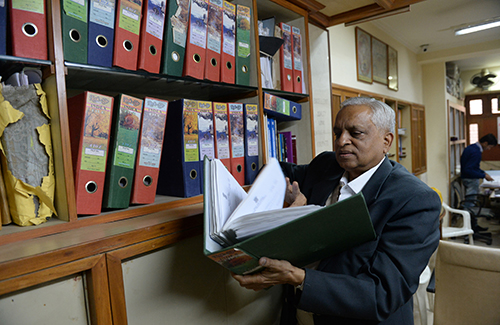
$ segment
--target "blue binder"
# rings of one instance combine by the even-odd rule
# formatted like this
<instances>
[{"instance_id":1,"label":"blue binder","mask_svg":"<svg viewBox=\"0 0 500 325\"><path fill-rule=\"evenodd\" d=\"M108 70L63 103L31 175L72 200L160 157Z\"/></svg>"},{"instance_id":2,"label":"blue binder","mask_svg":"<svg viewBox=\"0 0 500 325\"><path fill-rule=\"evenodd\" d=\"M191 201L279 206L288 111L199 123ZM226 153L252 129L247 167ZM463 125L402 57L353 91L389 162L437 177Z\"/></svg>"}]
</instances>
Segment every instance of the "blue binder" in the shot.
<instances>
[{"instance_id":1,"label":"blue binder","mask_svg":"<svg viewBox=\"0 0 500 325\"><path fill-rule=\"evenodd\" d=\"M8 1L4 1L0 0L0 55L6 55L7 41L7 29L8 25L7 20L7 13L8 13L7 9Z\"/></svg>"},{"instance_id":2,"label":"blue binder","mask_svg":"<svg viewBox=\"0 0 500 325\"><path fill-rule=\"evenodd\" d=\"M255 179L259 171L259 119L258 106L255 104L244 104L244 110L245 152L244 156L245 158L245 185L251 185Z\"/></svg>"},{"instance_id":3,"label":"blue binder","mask_svg":"<svg viewBox=\"0 0 500 325\"><path fill-rule=\"evenodd\" d=\"M90 0L90 4L88 26L88 63L94 65L109 67L112 67L114 36L115 12L115 1Z\"/></svg>"},{"instance_id":4,"label":"blue binder","mask_svg":"<svg viewBox=\"0 0 500 325\"><path fill-rule=\"evenodd\" d=\"M194 100L184 99L169 102L165 131L163 148L158 179L157 194L182 197L191 197L201 194L201 181L200 179L202 162L199 157L198 134L198 102Z\"/></svg>"}]
</instances>

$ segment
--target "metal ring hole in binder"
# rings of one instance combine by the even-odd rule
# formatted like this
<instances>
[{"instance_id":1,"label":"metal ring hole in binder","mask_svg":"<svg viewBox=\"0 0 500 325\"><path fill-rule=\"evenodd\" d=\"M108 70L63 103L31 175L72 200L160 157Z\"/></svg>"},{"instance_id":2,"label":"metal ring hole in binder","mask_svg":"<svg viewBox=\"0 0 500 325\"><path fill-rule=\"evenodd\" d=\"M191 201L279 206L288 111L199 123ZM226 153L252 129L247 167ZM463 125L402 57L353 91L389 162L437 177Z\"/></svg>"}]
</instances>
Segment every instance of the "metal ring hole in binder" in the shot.
<instances>
[{"instance_id":1,"label":"metal ring hole in binder","mask_svg":"<svg viewBox=\"0 0 500 325\"><path fill-rule=\"evenodd\" d=\"M81 40L81 35L79 31L75 29L71 29L69 32L70 39L74 42L77 43Z\"/></svg>"},{"instance_id":2,"label":"metal ring hole in binder","mask_svg":"<svg viewBox=\"0 0 500 325\"><path fill-rule=\"evenodd\" d=\"M242 166L241 165L237 165L237 168L236 169L238 173L242 172Z\"/></svg>"},{"instance_id":3,"label":"metal ring hole in binder","mask_svg":"<svg viewBox=\"0 0 500 325\"><path fill-rule=\"evenodd\" d=\"M98 187L96 183L94 181L90 181L85 184L85 189L87 193L92 194L96 192Z\"/></svg>"},{"instance_id":4,"label":"metal ring hole in binder","mask_svg":"<svg viewBox=\"0 0 500 325\"><path fill-rule=\"evenodd\" d=\"M197 171L194 169L191 170L189 175L191 179L196 179L197 175Z\"/></svg>"},{"instance_id":5,"label":"metal ring hole in binder","mask_svg":"<svg viewBox=\"0 0 500 325\"><path fill-rule=\"evenodd\" d=\"M126 51L130 51L129 52L133 50L133 44L130 40L126 40L123 42L123 46Z\"/></svg>"},{"instance_id":6,"label":"metal ring hole in binder","mask_svg":"<svg viewBox=\"0 0 500 325\"><path fill-rule=\"evenodd\" d=\"M154 45L150 45L149 48L150 55L151 53L154 57L157 53L157 50L155 46Z\"/></svg>"},{"instance_id":7,"label":"metal ring hole in binder","mask_svg":"<svg viewBox=\"0 0 500 325\"><path fill-rule=\"evenodd\" d=\"M178 62L180 60L180 56L178 52L174 51L173 51L171 55L172 59L174 62Z\"/></svg>"},{"instance_id":8,"label":"metal ring hole in binder","mask_svg":"<svg viewBox=\"0 0 500 325\"><path fill-rule=\"evenodd\" d=\"M38 33L38 29L35 24L30 23L26 23L22 26L22 30L25 35L29 37L33 37L37 35Z\"/></svg>"},{"instance_id":9,"label":"metal ring hole in binder","mask_svg":"<svg viewBox=\"0 0 500 325\"><path fill-rule=\"evenodd\" d=\"M298 82L302 81L301 80L300 76L298 76L297 79Z\"/></svg>"},{"instance_id":10,"label":"metal ring hole in binder","mask_svg":"<svg viewBox=\"0 0 500 325\"><path fill-rule=\"evenodd\" d=\"M212 58L211 61L210 60L212 66L215 67L217 66L217 60L214 58Z\"/></svg>"},{"instance_id":11,"label":"metal ring hole in binder","mask_svg":"<svg viewBox=\"0 0 500 325\"><path fill-rule=\"evenodd\" d=\"M253 171L255 171L257 167L256 163L254 161L251 165L252 172Z\"/></svg>"},{"instance_id":12,"label":"metal ring hole in binder","mask_svg":"<svg viewBox=\"0 0 500 325\"><path fill-rule=\"evenodd\" d=\"M122 188L126 188L128 184L128 181L126 177L120 177L119 182L118 180L118 185Z\"/></svg>"},{"instance_id":13,"label":"metal ring hole in binder","mask_svg":"<svg viewBox=\"0 0 500 325\"><path fill-rule=\"evenodd\" d=\"M287 78L288 81L292 80L291 74L290 76L288 73Z\"/></svg>"},{"instance_id":14,"label":"metal ring hole in binder","mask_svg":"<svg viewBox=\"0 0 500 325\"><path fill-rule=\"evenodd\" d=\"M292 112L295 113L297 113L297 107L295 106L292 107Z\"/></svg>"},{"instance_id":15,"label":"metal ring hole in binder","mask_svg":"<svg viewBox=\"0 0 500 325\"><path fill-rule=\"evenodd\" d=\"M193 55L193 59L196 63L200 63L201 61L201 56L199 54L195 54Z\"/></svg>"},{"instance_id":16,"label":"metal ring hole in binder","mask_svg":"<svg viewBox=\"0 0 500 325\"><path fill-rule=\"evenodd\" d=\"M245 65L243 65L242 68L243 73L247 73L248 71L248 67Z\"/></svg>"},{"instance_id":17,"label":"metal ring hole in binder","mask_svg":"<svg viewBox=\"0 0 500 325\"><path fill-rule=\"evenodd\" d=\"M232 69L232 65L231 62L227 61L226 64L227 69L231 70Z\"/></svg>"},{"instance_id":18,"label":"metal ring hole in binder","mask_svg":"<svg viewBox=\"0 0 500 325\"><path fill-rule=\"evenodd\" d=\"M96 42L99 47L104 48L108 45L108 41L106 37L103 35L98 35L96 38Z\"/></svg>"},{"instance_id":19,"label":"metal ring hole in binder","mask_svg":"<svg viewBox=\"0 0 500 325\"><path fill-rule=\"evenodd\" d=\"M146 175L143 179L143 183L145 186L149 186L153 183L153 179L150 175Z\"/></svg>"}]
</instances>

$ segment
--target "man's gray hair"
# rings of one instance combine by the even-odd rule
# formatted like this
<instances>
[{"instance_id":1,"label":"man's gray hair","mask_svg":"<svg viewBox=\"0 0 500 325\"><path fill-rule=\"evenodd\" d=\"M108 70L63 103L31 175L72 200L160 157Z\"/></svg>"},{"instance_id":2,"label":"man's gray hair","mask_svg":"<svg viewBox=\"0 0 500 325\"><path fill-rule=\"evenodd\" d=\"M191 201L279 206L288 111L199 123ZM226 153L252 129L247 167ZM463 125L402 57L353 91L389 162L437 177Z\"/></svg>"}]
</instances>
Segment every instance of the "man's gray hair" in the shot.
<instances>
[{"instance_id":1,"label":"man's gray hair","mask_svg":"<svg viewBox=\"0 0 500 325\"><path fill-rule=\"evenodd\" d=\"M387 132L395 133L395 124L396 120L395 115L395 111L391 107L384 103L373 98L363 97L353 97L344 101L341 105L341 109L348 106L358 106L362 105L370 107L373 113L372 118L373 122L378 128L383 130Z\"/></svg>"}]
</instances>

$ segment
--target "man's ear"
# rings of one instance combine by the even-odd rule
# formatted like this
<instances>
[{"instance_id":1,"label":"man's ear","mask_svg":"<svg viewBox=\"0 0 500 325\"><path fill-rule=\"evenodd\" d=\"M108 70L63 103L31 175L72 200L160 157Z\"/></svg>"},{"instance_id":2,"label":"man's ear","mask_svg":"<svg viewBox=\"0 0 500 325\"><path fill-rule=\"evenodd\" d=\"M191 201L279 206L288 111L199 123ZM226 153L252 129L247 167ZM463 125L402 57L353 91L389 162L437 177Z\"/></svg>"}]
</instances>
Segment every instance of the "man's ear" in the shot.
<instances>
[{"instance_id":1,"label":"man's ear","mask_svg":"<svg viewBox=\"0 0 500 325\"><path fill-rule=\"evenodd\" d=\"M387 132L384 136L384 154L387 154L391 146L394 139L394 134L390 132Z\"/></svg>"}]
</instances>

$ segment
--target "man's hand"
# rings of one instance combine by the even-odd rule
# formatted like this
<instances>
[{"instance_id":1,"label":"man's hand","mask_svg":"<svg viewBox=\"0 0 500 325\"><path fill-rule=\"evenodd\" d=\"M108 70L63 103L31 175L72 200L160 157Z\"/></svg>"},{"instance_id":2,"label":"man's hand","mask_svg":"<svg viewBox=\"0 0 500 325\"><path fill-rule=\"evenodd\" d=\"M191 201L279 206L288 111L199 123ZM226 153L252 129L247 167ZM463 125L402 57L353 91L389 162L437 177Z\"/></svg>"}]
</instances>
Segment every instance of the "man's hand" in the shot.
<instances>
[{"instance_id":1,"label":"man's hand","mask_svg":"<svg viewBox=\"0 0 500 325\"><path fill-rule=\"evenodd\" d=\"M288 261L271 259L262 256L259 261L260 265L265 267L265 269L258 273L250 275L237 275L232 272L232 277L238 281L242 287L256 291L258 291L279 284L290 284L296 286L300 285L305 280L305 270L293 266Z\"/></svg>"},{"instance_id":2,"label":"man's hand","mask_svg":"<svg viewBox=\"0 0 500 325\"><path fill-rule=\"evenodd\" d=\"M287 185L285 195L285 202L289 204L290 207L307 205L307 199L300 191L298 183L295 180L291 185L290 183L290 179L287 177L285 177Z\"/></svg>"},{"instance_id":3,"label":"man's hand","mask_svg":"<svg viewBox=\"0 0 500 325\"><path fill-rule=\"evenodd\" d=\"M494 181L494 180L489 174L485 173L485 179L488 181Z\"/></svg>"}]
</instances>

